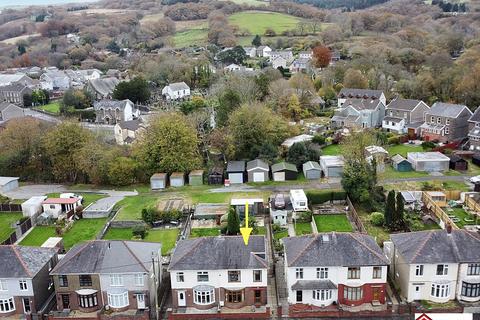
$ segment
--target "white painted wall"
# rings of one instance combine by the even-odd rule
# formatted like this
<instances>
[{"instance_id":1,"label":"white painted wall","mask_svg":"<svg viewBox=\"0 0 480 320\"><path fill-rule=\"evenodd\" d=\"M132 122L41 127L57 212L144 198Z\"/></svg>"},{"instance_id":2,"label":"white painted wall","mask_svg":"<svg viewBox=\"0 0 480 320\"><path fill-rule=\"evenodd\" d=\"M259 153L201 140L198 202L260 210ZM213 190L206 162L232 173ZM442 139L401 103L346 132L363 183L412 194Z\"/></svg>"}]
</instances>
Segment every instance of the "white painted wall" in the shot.
<instances>
[{"instance_id":1,"label":"white painted wall","mask_svg":"<svg viewBox=\"0 0 480 320\"><path fill-rule=\"evenodd\" d=\"M0 290L0 298L8 298L14 296L33 296L34 294L32 282L32 280L30 279L14 278L10 278L8 279L0 279L1 280L6 280L7 285L7 289L6 291ZM26 280L27 282L27 290L24 291L20 290L19 280Z\"/></svg>"}]
</instances>

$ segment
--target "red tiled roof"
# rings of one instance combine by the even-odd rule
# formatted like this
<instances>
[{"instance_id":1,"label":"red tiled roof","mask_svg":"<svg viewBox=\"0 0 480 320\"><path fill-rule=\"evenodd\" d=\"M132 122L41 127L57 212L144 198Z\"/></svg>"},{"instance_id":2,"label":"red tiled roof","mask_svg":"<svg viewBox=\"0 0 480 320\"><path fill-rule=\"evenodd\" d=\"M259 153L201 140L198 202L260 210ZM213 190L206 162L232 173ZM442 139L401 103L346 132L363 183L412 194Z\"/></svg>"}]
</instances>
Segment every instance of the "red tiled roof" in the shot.
<instances>
[{"instance_id":1,"label":"red tiled roof","mask_svg":"<svg viewBox=\"0 0 480 320\"><path fill-rule=\"evenodd\" d=\"M79 201L79 198L49 198L42 202L42 204L73 204Z\"/></svg>"}]
</instances>

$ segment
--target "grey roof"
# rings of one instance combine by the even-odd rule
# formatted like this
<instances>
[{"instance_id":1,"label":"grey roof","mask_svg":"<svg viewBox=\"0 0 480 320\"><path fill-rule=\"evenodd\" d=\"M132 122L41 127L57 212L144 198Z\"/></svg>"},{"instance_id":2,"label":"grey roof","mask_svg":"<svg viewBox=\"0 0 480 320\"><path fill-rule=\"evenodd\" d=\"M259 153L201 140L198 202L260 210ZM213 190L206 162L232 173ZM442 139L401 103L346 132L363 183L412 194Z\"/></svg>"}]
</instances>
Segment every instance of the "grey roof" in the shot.
<instances>
[{"instance_id":1,"label":"grey roof","mask_svg":"<svg viewBox=\"0 0 480 320\"><path fill-rule=\"evenodd\" d=\"M396 99L392 101L387 105L387 109L392 109L406 111L410 111L414 110L417 105L422 102L421 100L409 99Z\"/></svg>"},{"instance_id":2,"label":"grey roof","mask_svg":"<svg viewBox=\"0 0 480 320\"><path fill-rule=\"evenodd\" d=\"M452 230L450 236L446 230L431 230L405 233L392 234L391 239L394 244L396 250L403 258L408 263L456 263L480 262L480 236L478 233L465 230Z\"/></svg>"},{"instance_id":3,"label":"grey roof","mask_svg":"<svg viewBox=\"0 0 480 320\"><path fill-rule=\"evenodd\" d=\"M379 266L388 265L389 261L375 241L371 236L359 233L342 233L332 232L330 233L323 233L298 237L291 237L282 239L284 246L286 257L288 267L304 267L327 266Z\"/></svg>"},{"instance_id":4,"label":"grey roof","mask_svg":"<svg viewBox=\"0 0 480 320\"><path fill-rule=\"evenodd\" d=\"M408 161L408 160L399 154L395 154L395 155L391 157L392 162L395 164L397 164L404 161Z\"/></svg>"},{"instance_id":5,"label":"grey roof","mask_svg":"<svg viewBox=\"0 0 480 320\"><path fill-rule=\"evenodd\" d=\"M407 152L407 158L410 159L417 161L449 161L450 159L445 155L437 151L433 152Z\"/></svg>"},{"instance_id":6,"label":"grey roof","mask_svg":"<svg viewBox=\"0 0 480 320\"><path fill-rule=\"evenodd\" d=\"M2 266L0 269L0 278L32 278L55 256L56 250L52 248L32 247L12 245L0 245L0 262Z\"/></svg>"},{"instance_id":7,"label":"grey roof","mask_svg":"<svg viewBox=\"0 0 480 320\"><path fill-rule=\"evenodd\" d=\"M0 102L0 111L2 111L6 110L6 109L11 107L16 108L22 110L23 110L23 109L11 103L7 102Z\"/></svg>"},{"instance_id":8,"label":"grey roof","mask_svg":"<svg viewBox=\"0 0 480 320\"><path fill-rule=\"evenodd\" d=\"M242 236L232 236L204 237L179 241L172 255L169 270L212 270L235 269L250 269L267 268L265 236L251 236L247 245L245 245Z\"/></svg>"},{"instance_id":9,"label":"grey roof","mask_svg":"<svg viewBox=\"0 0 480 320\"><path fill-rule=\"evenodd\" d=\"M0 74L0 86L6 85L17 82L21 81L24 77L29 77L25 75L20 73L18 74Z\"/></svg>"},{"instance_id":10,"label":"grey roof","mask_svg":"<svg viewBox=\"0 0 480 320\"><path fill-rule=\"evenodd\" d=\"M298 280L292 285L291 289L294 290L311 290L330 289L335 289L338 287L330 280Z\"/></svg>"},{"instance_id":11,"label":"grey roof","mask_svg":"<svg viewBox=\"0 0 480 320\"><path fill-rule=\"evenodd\" d=\"M470 110L464 105L457 104L453 104L440 102L435 102L427 113L429 115L440 116L454 118L458 117L463 110L466 109L472 114Z\"/></svg>"},{"instance_id":12,"label":"grey roof","mask_svg":"<svg viewBox=\"0 0 480 320\"><path fill-rule=\"evenodd\" d=\"M480 108L477 108L470 118L469 121L472 122L480 122Z\"/></svg>"},{"instance_id":13,"label":"grey roof","mask_svg":"<svg viewBox=\"0 0 480 320\"><path fill-rule=\"evenodd\" d=\"M177 91L190 89L188 85L184 82L176 82L178 83L173 83L169 84L170 89L173 91Z\"/></svg>"},{"instance_id":14,"label":"grey roof","mask_svg":"<svg viewBox=\"0 0 480 320\"><path fill-rule=\"evenodd\" d=\"M385 116L383 120L385 121L389 121L397 123L400 123L403 119L404 121L404 119L396 117Z\"/></svg>"},{"instance_id":15,"label":"grey roof","mask_svg":"<svg viewBox=\"0 0 480 320\"><path fill-rule=\"evenodd\" d=\"M281 163L277 163L271 166L271 171L274 172L282 171L284 170L298 172L298 171L295 165L291 163L283 162L279 162Z\"/></svg>"},{"instance_id":16,"label":"grey roof","mask_svg":"<svg viewBox=\"0 0 480 320\"><path fill-rule=\"evenodd\" d=\"M254 159L256 160L252 160L247 163L247 171L250 171L256 168L261 169L259 170L269 171L269 166L267 163L260 159Z\"/></svg>"},{"instance_id":17,"label":"grey roof","mask_svg":"<svg viewBox=\"0 0 480 320\"><path fill-rule=\"evenodd\" d=\"M0 176L0 186L6 185L8 183L15 180L19 180L19 177L12 177Z\"/></svg>"},{"instance_id":18,"label":"grey roof","mask_svg":"<svg viewBox=\"0 0 480 320\"><path fill-rule=\"evenodd\" d=\"M362 98L370 98L375 97L373 98L379 99L380 97L383 93L383 91L379 90L362 89L346 88L342 88L340 92L339 93L339 97L343 97Z\"/></svg>"},{"instance_id":19,"label":"grey roof","mask_svg":"<svg viewBox=\"0 0 480 320\"><path fill-rule=\"evenodd\" d=\"M117 78L113 77L108 77L106 78L102 78L89 80L89 83L91 87L92 88L98 93L105 97L112 94L116 86L120 81Z\"/></svg>"},{"instance_id":20,"label":"grey roof","mask_svg":"<svg viewBox=\"0 0 480 320\"><path fill-rule=\"evenodd\" d=\"M94 108L95 110L99 110L102 108L107 110L108 109L113 109L111 110L118 108L121 110L123 110L127 104L127 102L131 102L128 99L124 100L116 100L104 99L94 103Z\"/></svg>"},{"instance_id":21,"label":"grey roof","mask_svg":"<svg viewBox=\"0 0 480 320\"><path fill-rule=\"evenodd\" d=\"M226 173L227 172L241 172L245 171L245 161L229 161L227 165Z\"/></svg>"},{"instance_id":22,"label":"grey roof","mask_svg":"<svg viewBox=\"0 0 480 320\"><path fill-rule=\"evenodd\" d=\"M95 240L77 245L71 249L52 271L51 274L100 274L111 273L134 272L145 272L150 270L152 262L152 257L159 258L158 253L161 248L161 243L133 241L107 240Z\"/></svg>"},{"instance_id":23,"label":"grey roof","mask_svg":"<svg viewBox=\"0 0 480 320\"><path fill-rule=\"evenodd\" d=\"M303 164L303 170L313 170L311 169L317 170L321 170L321 168L318 162L310 161L309 161Z\"/></svg>"},{"instance_id":24,"label":"grey roof","mask_svg":"<svg viewBox=\"0 0 480 320\"><path fill-rule=\"evenodd\" d=\"M5 91L14 92L20 92L28 88L29 87L24 84L16 82L17 83L12 83L8 85L2 86L0 86L0 91L5 92Z\"/></svg>"},{"instance_id":25,"label":"grey roof","mask_svg":"<svg viewBox=\"0 0 480 320\"><path fill-rule=\"evenodd\" d=\"M135 131L140 128L142 123L141 119L133 119L135 120L125 121L121 121L119 124L120 128L125 129L132 131Z\"/></svg>"},{"instance_id":26,"label":"grey roof","mask_svg":"<svg viewBox=\"0 0 480 320\"><path fill-rule=\"evenodd\" d=\"M366 99L348 98L343 105L344 107L348 106L352 106L354 109L359 110L375 110L381 102L383 104L380 100L376 99L372 100L373 99Z\"/></svg>"},{"instance_id":27,"label":"grey roof","mask_svg":"<svg viewBox=\"0 0 480 320\"><path fill-rule=\"evenodd\" d=\"M165 173L156 173L151 176L150 180L165 180L167 176L167 174Z\"/></svg>"}]
</instances>

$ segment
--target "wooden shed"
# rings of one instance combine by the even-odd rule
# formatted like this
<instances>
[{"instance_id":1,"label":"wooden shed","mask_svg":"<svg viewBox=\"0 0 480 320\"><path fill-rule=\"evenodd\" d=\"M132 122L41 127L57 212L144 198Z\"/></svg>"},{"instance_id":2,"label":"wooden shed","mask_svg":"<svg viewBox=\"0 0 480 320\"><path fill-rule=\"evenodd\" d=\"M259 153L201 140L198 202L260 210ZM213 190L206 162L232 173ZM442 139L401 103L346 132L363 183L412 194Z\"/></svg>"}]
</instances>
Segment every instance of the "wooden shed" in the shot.
<instances>
[{"instance_id":1,"label":"wooden shed","mask_svg":"<svg viewBox=\"0 0 480 320\"><path fill-rule=\"evenodd\" d=\"M273 174L273 180L276 181L296 180L297 179L298 171L295 165L290 163L285 162L281 162L275 164L271 166L272 176Z\"/></svg>"},{"instance_id":2,"label":"wooden shed","mask_svg":"<svg viewBox=\"0 0 480 320\"><path fill-rule=\"evenodd\" d=\"M167 177L166 173L156 173L152 175L150 179L151 186L151 190L156 190L165 189L166 187L166 177Z\"/></svg>"},{"instance_id":3,"label":"wooden shed","mask_svg":"<svg viewBox=\"0 0 480 320\"><path fill-rule=\"evenodd\" d=\"M457 155L451 155L450 157L449 168L453 170L457 170L464 171L468 170L468 162L464 159Z\"/></svg>"},{"instance_id":4,"label":"wooden shed","mask_svg":"<svg viewBox=\"0 0 480 320\"><path fill-rule=\"evenodd\" d=\"M396 170L400 172L406 172L411 171L413 170L412 165L409 161L402 156L398 154L395 154L391 159L393 168Z\"/></svg>"},{"instance_id":5,"label":"wooden shed","mask_svg":"<svg viewBox=\"0 0 480 320\"><path fill-rule=\"evenodd\" d=\"M221 166L215 166L209 171L208 178L208 184L222 184L224 183L223 178L224 180L224 168Z\"/></svg>"},{"instance_id":6,"label":"wooden shed","mask_svg":"<svg viewBox=\"0 0 480 320\"><path fill-rule=\"evenodd\" d=\"M175 172L170 175L170 186L173 187L180 187L184 186L185 182L185 174L182 172Z\"/></svg>"},{"instance_id":7,"label":"wooden shed","mask_svg":"<svg viewBox=\"0 0 480 320\"><path fill-rule=\"evenodd\" d=\"M203 185L203 177L204 171L202 170L194 170L190 172L189 177L189 185L195 186L202 185Z\"/></svg>"}]
</instances>

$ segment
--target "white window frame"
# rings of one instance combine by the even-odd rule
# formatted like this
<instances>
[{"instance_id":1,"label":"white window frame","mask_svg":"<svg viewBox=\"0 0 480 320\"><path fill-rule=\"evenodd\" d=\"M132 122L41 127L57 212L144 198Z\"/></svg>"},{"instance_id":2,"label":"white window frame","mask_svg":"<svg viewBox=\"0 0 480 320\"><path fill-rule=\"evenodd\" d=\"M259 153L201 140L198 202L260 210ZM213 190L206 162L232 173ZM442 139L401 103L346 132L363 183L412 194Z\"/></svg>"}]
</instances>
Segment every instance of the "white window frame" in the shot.
<instances>
[{"instance_id":1,"label":"white window frame","mask_svg":"<svg viewBox=\"0 0 480 320\"><path fill-rule=\"evenodd\" d=\"M328 289L321 289L319 290L312 290L312 299L314 300L323 301L327 301L332 299L332 290Z\"/></svg>"},{"instance_id":2,"label":"white window frame","mask_svg":"<svg viewBox=\"0 0 480 320\"><path fill-rule=\"evenodd\" d=\"M15 302L13 297L8 297L10 298L0 299L0 314L3 313L8 313L12 312L16 310L15 306Z\"/></svg>"},{"instance_id":3,"label":"white window frame","mask_svg":"<svg viewBox=\"0 0 480 320\"><path fill-rule=\"evenodd\" d=\"M144 274L142 273L136 273L134 276L135 285L138 286L144 286Z\"/></svg>"},{"instance_id":4,"label":"white window frame","mask_svg":"<svg viewBox=\"0 0 480 320\"><path fill-rule=\"evenodd\" d=\"M253 282L262 282L262 270L253 270ZM256 279L256 275L259 275L259 279L257 281Z\"/></svg>"},{"instance_id":5,"label":"white window frame","mask_svg":"<svg viewBox=\"0 0 480 320\"><path fill-rule=\"evenodd\" d=\"M449 128L447 125L444 130L444 134L449 134Z\"/></svg>"},{"instance_id":6,"label":"white window frame","mask_svg":"<svg viewBox=\"0 0 480 320\"><path fill-rule=\"evenodd\" d=\"M176 275L176 281L179 282L185 282L185 279L184 272L177 272Z\"/></svg>"},{"instance_id":7,"label":"white window frame","mask_svg":"<svg viewBox=\"0 0 480 320\"><path fill-rule=\"evenodd\" d=\"M445 298L449 297L450 293L450 284L437 284L433 283L431 289L430 295L433 297L440 298Z\"/></svg>"},{"instance_id":8,"label":"white window frame","mask_svg":"<svg viewBox=\"0 0 480 320\"><path fill-rule=\"evenodd\" d=\"M372 275L372 279L381 279L382 277L383 271L381 266L374 266L373 269Z\"/></svg>"},{"instance_id":9,"label":"white window frame","mask_svg":"<svg viewBox=\"0 0 480 320\"><path fill-rule=\"evenodd\" d=\"M129 302L128 291L119 294L107 293L107 298L109 306L113 307L114 308L123 308L127 306L129 306Z\"/></svg>"},{"instance_id":10,"label":"white window frame","mask_svg":"<svg viewBox=\"0 0 480 320\"><path fill-rule=\"evenodd\" d=\"M213 288L208 290L204 291L193 290L194 299L194 303L200 305L209 305L215 302L215 291Z\"/></svg>"},{"instance_id":11,"label":"white window frame","mask_svg":"<svg viewBox=\"0 0 480 320\"><path fill-rule=\"evenodd\" d=\"M0 279L0 291L8 291L8 284L7 279Z\"/></svg>"},{"instance_id":12,"label":"white window frame","mask_svg":"<svg viewBox=\"0 0 480 320\"><path fill-rule=\"evenodd\" d=\"M296 268L295 271L296 275L296 279L303 279L303 268Z\"/></svg>"},{"instance_id":13,"label":"white window frame","mask_svg":"<svg viewBox=\"0 0 480 320\"><path fill-rule=\"evenodd\" d=\"M416 265L415 270L415 276L419 277L422 276L423 276L424 270L424 265Z\"/></svg>"},{"instance_id":14,"label":"white window frame","mask_svg":"<svg viewBox=\"0 0 480 320\"><path fill-rule=\"evenodd\" d=\"M197 281L200 282L209 282L209 276L208 271L200 271L198 272L197 273ZM200 276L201 278L202 276L206 276L206 280L200 280Z\"/></svg>"},{"instance_id":15,"label":"white window frame","mask_svg":"<svg viewBox=\"0 0 480 320\"><path fill-rule=\"evenodd\" d=\"M110 286L123 286L124 282L123 281L123 275L121 274L111 274L109 275L110 279Z\"/></svg>"},{"instance_id":16,"label":"white window frame","mask_svg":"<svg viewBox=\"0 0 480 320\"><path fill-rule=\"evenodd\" d=\"M448 125L450 124L450 119L448 118L445 119L445 124Z\"/></svg>"},{"instance_id":17,"label":"white window frame","mask_svg":"<svg viewBox=\"0 0 480 320\"><path fill-rule=\"evenodd\" d=\"M20 291L28 291L28 285L27 280L23 279L19 280L19 285Z\"/></svg>"},{"instance_id":18,"label":"white window frame","mask_svg":"<svg viewBox=\"0 0 480 320\"><path fill-rule=\"evenodd\" d=\"M448 275L448 264L440 264L436 266L436 275L440 276L444 276ZM439 267L442 266L442 271L443 272L439 273Z\"/></svg>"},{"instance_id":19,"label":"white window frame","mask_svg":"<svg viewBox=\"0 0 480 320\"><path fill-rule=\"evenodd\" d=\"M319 279L328 279L328 271L329 273L328 267L318 267L320 268L316 268L316 278Z\"/></svg>"},{"instance_id":20,"label":"white window frame","mask_svg":"<svg viewBox=\"0 0 480 320\"><path fill-rule=\"evenodd\" d=\"M358 301L363 299L363 288L361 287L351 287L345 286L344 289L344 299L351 301Z\"/></svg>"}]
</instances>

